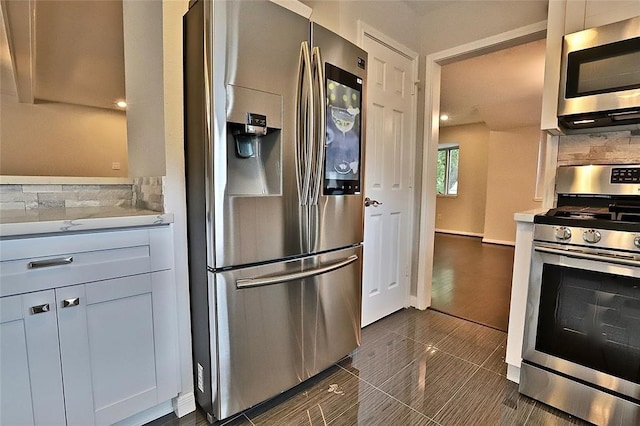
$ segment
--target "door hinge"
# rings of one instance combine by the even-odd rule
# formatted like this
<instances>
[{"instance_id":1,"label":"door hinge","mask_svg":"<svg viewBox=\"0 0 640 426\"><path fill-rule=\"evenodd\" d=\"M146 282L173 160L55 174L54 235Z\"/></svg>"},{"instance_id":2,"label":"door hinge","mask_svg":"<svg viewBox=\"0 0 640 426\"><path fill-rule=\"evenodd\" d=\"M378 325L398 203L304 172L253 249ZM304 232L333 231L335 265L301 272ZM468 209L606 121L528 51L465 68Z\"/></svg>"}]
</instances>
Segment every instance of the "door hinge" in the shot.
<instances>
[{"instance_id":1,"label":"door hinge","mask_svg":"<svg viewBox=\"0 0 640 426\"><path fill-rule=\"evenodd\" d=\"M411 94L414 95L422 88L420 82L421 84L420 80L417 80L413 82L413 89Z\"/></svg>"}]
</instances>

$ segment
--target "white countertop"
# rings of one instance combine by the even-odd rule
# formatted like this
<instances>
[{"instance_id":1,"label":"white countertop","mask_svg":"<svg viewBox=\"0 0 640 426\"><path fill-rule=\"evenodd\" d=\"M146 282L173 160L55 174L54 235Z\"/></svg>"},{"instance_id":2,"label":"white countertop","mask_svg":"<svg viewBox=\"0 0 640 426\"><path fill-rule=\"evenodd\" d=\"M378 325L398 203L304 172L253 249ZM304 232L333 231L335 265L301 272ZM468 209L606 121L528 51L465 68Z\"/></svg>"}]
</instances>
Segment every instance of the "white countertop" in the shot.
<instances>
[{"instance_id":1,"label":"white countertop","mask_svg":"<svg viewBox=\"0 0 640 426\"><path fill-rule=\"evenodd\" d=\"M130 207L84 207L80 208L51 208L28 210L0 210L0 237L4 237L77 231L94 230L166 224L173 223L173 214L153 211Z\"/></svg>"},{"instance_id":2,"label":"white countertop","mask_svg":"<svg viewBox=\"0 0 640 426\"><path fill-rule=\"evenodd\" d=\"M533 219L536 214L544 213L548 210L547 209L537 208L539 209L535 209L521 212L516 212L514 215L514 220L518 222L520 222L533 223Z\"/></svg>"}]
</instances>

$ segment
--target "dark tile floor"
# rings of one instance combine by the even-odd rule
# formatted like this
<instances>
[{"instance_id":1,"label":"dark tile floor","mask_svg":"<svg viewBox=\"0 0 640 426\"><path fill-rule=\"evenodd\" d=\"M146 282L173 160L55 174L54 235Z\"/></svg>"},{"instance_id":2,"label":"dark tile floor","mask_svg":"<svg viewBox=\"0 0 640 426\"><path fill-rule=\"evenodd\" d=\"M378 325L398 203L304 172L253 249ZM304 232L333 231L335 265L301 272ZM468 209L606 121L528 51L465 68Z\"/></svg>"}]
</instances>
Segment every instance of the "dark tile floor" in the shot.
<instances>
[{"instance_id":1,"label":"dark tile floor","mask_svg":"<svg viewBox=\"0 0 640 426\"><path fill-rule=\"evenodd\" d=\"M437 233L435 234L432 296L432 308L436 310L496 328L507 332L514 251L514 247L501 245L482 243L481 238Z\"/></svg>"},{"instance_id":2,"label":"dark tile floor","mask_svg":"<svg viewBox=\"0 0 640 426\"><path fill-rule=\"evenodd\" d=\"M519 394L516 385L505 378L506 366L504 362L506 337L504 332L431 310L423 311L408 308L391 315L363 329L361 346L350 357L304 384L223 424L230 425L368 425L484 425L587 425L581 421ZM153 422L153 426L187 426L206 425L205 414L198 410L180 419L171 414Z\"/></svg>"}]
</instances>

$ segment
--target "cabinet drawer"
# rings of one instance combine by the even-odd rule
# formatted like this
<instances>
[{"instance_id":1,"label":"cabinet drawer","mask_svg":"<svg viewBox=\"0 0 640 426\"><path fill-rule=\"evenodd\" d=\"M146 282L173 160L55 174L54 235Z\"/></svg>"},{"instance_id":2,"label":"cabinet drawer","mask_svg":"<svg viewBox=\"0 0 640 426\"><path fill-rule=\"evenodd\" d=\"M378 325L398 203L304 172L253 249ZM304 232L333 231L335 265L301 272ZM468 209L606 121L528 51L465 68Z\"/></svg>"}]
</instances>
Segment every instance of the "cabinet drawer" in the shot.
<instances>
[{"instance_id":1,"label":"cabinet drawer","mask_svg":"<svg viewBox=\"0 0 640 426\"><path fill-rule=\"evenodd\" d=\"M0 254L0 297L76 284L115 278L162 270L172 268L171 239L170 227L155 227L121 231L82 233L54 236L37 237L2 240Z\"/></svg>"}]
</instances>

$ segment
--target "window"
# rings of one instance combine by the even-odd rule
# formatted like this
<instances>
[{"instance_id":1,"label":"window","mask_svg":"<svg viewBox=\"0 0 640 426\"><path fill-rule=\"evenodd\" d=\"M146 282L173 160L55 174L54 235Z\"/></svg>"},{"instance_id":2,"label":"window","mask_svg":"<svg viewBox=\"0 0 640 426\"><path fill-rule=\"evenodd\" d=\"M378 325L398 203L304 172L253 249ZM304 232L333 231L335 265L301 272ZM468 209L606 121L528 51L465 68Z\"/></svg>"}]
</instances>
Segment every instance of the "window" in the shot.
<instances>
[{"instance_id":1,"label":"window","mask_svg":"<svg viewBox=\"0 0 640 426\"><path fill-rule=\"evenodd\" d=\"M459 154L459 144L440 144L438 150L437 178L436 185L437 195L457 195L458 191L458 176Z\"/></svg>"}]
</instances>

